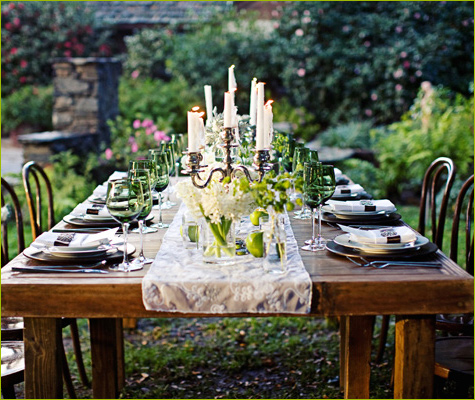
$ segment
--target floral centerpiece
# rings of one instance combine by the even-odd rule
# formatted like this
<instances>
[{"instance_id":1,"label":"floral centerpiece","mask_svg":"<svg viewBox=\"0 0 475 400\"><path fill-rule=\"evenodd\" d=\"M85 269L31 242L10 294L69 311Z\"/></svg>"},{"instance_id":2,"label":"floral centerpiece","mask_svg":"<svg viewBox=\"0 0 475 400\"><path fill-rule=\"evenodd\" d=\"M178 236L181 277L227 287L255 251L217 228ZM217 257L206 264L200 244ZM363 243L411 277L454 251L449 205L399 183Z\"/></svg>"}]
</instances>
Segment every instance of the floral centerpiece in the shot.
<instances>
[{"instance_id":1,"label":"floral centerpiece","mask_svg":"<svg viewBox=\"0 0 475 400\"><path fill-rule=\"evenodd\" d=\"M205 262L225 262L233 258L235 254L234 223L240 221L241 217L249 215L256 206L254 198L244 182L248 183L246 178L230 180L229 176L221 182L215 177L205 189L197 189L190 180L181 181L176 186L177 196L182 199L192 216L197 220L203 217L205 222L201 229L208 229L210 240L206 240L206 232L202 232L200 239L203 243L203 256ZM217 167L214 165L207 168Z\"/></svg>"}]
</instances>

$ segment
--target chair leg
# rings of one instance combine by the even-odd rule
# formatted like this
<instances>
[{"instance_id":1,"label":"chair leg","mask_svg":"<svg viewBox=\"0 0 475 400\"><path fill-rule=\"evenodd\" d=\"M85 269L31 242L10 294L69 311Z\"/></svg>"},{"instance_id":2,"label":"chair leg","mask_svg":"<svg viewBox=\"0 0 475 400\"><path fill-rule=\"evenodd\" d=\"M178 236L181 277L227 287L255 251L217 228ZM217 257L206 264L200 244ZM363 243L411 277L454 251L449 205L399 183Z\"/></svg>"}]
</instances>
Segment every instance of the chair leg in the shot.
<instances>
[{"instance_id":1,"label":"chair leg","mask_svg":"<svg viewBox=\"0 0 475 400\"><path fill-rule=\"evenodd\" d=\"M3 399L16 399L15 391L14 386L13 384L9 385L5 385L2 383L1 391Z\"/></svg>"},{"instance_id":2,"label":"chair leg","mask_svg":"<svg viewBox=\"0 0 475 400\"><path fill-rule=\"evenodd\" d=\"M77 398L71 376L69 366L67 360L64 344L62 342L62 362L63 376L63 380L66 386L68 394L70 398L75 399Z\"/></svg>"},{"instance_id":3,"label":"chair leg","mask_svg":"<svg viewBox=\"0 0 475 400\"><path fill-rule=\"evenodd\" d=\"M82 354L81 349L79 337L79 333L76 319L72 319L70 325L70 329L72 342L79 374L81 381L84 386L89 386L89 383L85 368Z\"/></svg>"},{"instance_id":4,"label":"chair leg","mask_svg":"<svg viewBox=\"0 0 475 400\"><path fill-rule=\"evenodd\" d=\"M388 333L390 316L388 315L383 315L382 318L381 328L379 338L379 344L375 361L377 363L375 364L380 364L382 360L384 354L386 342L387 342L387 337Z\"/></svg>"}]
</instances>

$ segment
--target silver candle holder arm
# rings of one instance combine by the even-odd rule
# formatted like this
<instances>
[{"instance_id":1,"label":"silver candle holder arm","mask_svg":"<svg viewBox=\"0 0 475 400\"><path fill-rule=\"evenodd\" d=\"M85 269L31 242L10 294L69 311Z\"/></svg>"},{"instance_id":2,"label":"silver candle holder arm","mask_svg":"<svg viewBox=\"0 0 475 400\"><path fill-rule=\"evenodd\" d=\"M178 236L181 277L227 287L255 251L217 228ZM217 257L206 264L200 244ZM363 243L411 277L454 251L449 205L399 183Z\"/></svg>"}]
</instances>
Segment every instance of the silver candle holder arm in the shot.
<instances>
[{"instance_id":1,"label":"silver candle holder arm","mask_svg":"<svg viewBox=\"0 0 475 400\"><path fill-rule=\"evenodd\" d=\"M238 146L233 143L234 137L234 128L224 128L220 135L223 142L221 146L224 150L224 168L213 168L206 179L200 178L199 172L205 172L203 168L208 166L201 164L203 157L200 152L186 152L187 156L186 167L188 168L182 172L190 175L194 186L198 188L204 188L208 186L212 178L216 174L221 174L220 182L226 177L235 178L237 173L242 172L250 182L261 182L266 172L272 169L272 164L269 162L270 158L269 149L257 150L253 160L253 166L258 175L257 179L253 180L247 167L242 165L233 166L231 154L231 148Z\"/></svg>"}]
</instances>

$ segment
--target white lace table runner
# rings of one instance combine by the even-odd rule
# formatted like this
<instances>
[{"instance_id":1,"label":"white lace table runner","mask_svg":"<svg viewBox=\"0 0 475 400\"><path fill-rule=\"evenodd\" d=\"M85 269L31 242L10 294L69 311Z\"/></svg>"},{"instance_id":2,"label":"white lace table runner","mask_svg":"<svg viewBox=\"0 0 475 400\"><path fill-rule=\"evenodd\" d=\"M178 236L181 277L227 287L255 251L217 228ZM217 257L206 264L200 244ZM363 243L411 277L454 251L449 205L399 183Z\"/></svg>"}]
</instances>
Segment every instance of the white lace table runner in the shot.
<instances>
[{"instance_id":1,"label":"white lace table runner","mask_svg":"<svg viewBox=\"0 0 475 400\"><path fill-rule=\"evenodd\" d=\"M172 312L227 313L285 313L302 314L311 312L311 279L302 262L288 216L285 214L285 227L287 235L288 264L286 274L273 274L263 271L263 258L255 258L251 256L236 256L236 263L229 265L204 264L202 260L201 250L188 250L183 247L180 229L183 214L186 208L183 203L164 237L161 247L149 271L144 278L142 284L143 302L147 310ZM248 220L240 225L237 236L245 238L248 232L256 229Z\"/></svg>"}]
</instances>

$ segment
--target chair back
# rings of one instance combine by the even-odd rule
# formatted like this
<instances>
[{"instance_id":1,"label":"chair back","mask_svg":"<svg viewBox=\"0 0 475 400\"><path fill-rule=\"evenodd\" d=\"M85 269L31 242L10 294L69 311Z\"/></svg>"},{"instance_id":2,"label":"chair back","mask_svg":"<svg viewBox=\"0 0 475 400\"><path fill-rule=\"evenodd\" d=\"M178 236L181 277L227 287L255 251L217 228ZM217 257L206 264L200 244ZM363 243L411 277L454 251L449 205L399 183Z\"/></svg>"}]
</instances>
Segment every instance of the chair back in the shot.
<instances>
[{"instance_id":1,"label":"chair back","mask_svg":"<svg viewBox=\"0 0 475 400\"><path fill-rule=\"evenodd\" d=\"M472 232L473 211L474 201L474 175L473 175L465 181L457 197L455 205L452 229L450 257L455 263L457 260L459 239L460 221L461 215L464 210L464 203L466 204L465 215L465 245L466 251L465 258L467 271L472 275L474 274L474 236ZM469 200L465 203L466 198Z\"/></svg>"},{"instance_id":2,"label":"chair back","mask_svg":"<svg viewBox=\"0 0 475 400\"><path fill-rule=\"evenodd\" d=\"M1 265L2 267L11 260L8 253L8 225L12 209L14 214L16 227L17 239L17 244L18 254L22 252L25 248L23 218L20 204L17 196L11 185L2 177L1 180L1 203L2 211L1 232L2 236L1 251ZM11 202L6 200L9 195Z\"/></svg>"},{"instance_id":3,"label":"chair back","mask_svg":"<svg viewBox=\"0 0 475 400\"><path fill-rule=\"evenodd\" d=\"M30 217L33 241L45 230L43 226L43 215L42 211L43 203L43 193L46 192L46 204L48 213L47 226L46 226L49 231L54 225L54 209L52 189L51 183L44 170L40 165L33 161L30 161L24 165L22 171L23 181ZM31 181L33 181L35 185L34 187L35 191L33 192L31 185Z\"/></svg>"},{"instance_id":4,"label":"chair back","mask_svg":"<svg viewBox=\"0 0 475 400\"><path fill-rule=\"evenodd\" d=\"M427 170L424 176L420 204L419 225L418 232L425 236L426 225L430 216L430 221L432 237L432 241L440 248L442 248L443 236L450 192L455 178L455 167L453 162L450 158L444 157L440 157L433 161ZM440 192L442 196L439 207L437 207L437 198Z\"/></svg>"}]
</instances>

